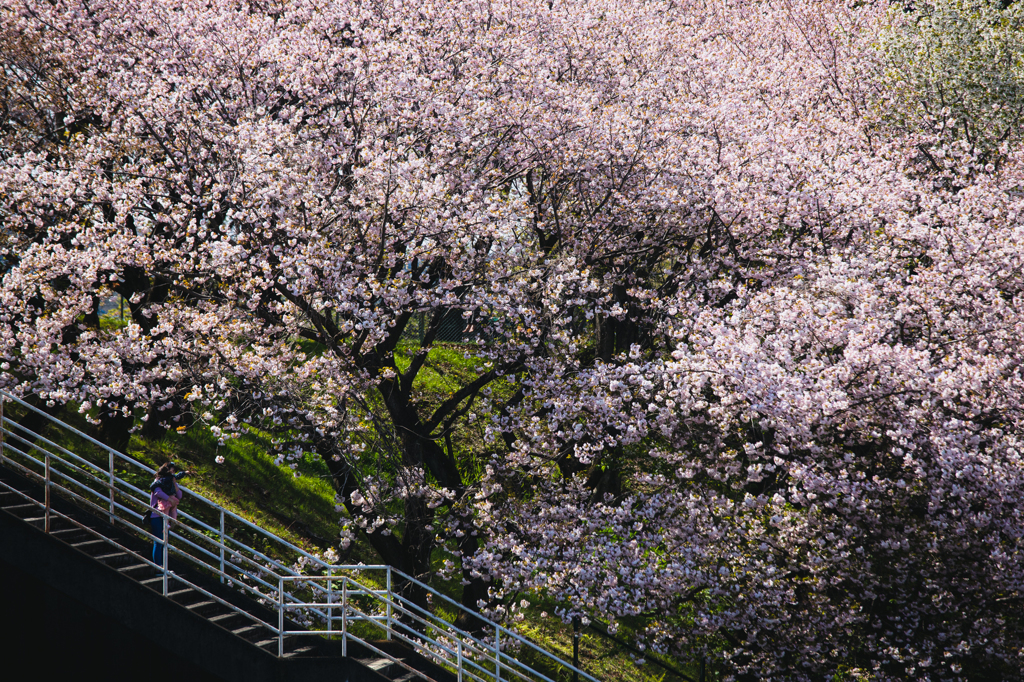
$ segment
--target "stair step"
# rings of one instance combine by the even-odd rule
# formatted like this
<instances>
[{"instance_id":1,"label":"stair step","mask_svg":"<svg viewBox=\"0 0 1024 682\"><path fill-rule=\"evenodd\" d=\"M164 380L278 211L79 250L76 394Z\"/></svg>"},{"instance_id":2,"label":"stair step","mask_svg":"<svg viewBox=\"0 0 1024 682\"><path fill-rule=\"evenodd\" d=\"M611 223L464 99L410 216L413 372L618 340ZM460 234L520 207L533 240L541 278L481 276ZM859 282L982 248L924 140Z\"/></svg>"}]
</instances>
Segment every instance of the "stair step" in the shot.
<instances>
[{"instance_id":1,"label":"stair step","mask_svg":"<svg viewBox=\"0 0 1024 682\"><path fill-rule=\"evenodd\" d=\"M243 618L240 614L234 611L229 610L225 613L219 614L215 616L209 617L207 620L218 624L224 626L225 622L233 618Z\"/></svg>"},{"instance_id":2,"label":"stair step","mask_svg":"<svg viewBox=\"0 0 1024 682\"><path fill-rule=\"evenodd\" d=\"M421 679L421 674L413 672L406 671L406 673L400 677L394 678L393 682L410 682L416 679Z\"/></svg>"},{"instance_id":3,"label":"stair step","mask_svg":"<svg viewBox=\"0 0 1024 682\"><path fill-rule=\"evenodd\" d=\"M116 570L121 573L130 577L131 577L130 573L143 572L143 569L150 569L149 565L142 563L136 563L127 566L119 567L118 566Z\"/></svg>"},{"instance_id":4,"label":"stair step","mask_svg":"<svg viewBox=\"0 0 1024 682\"><path fill-rule=\"evenodd\" d=\"M284 656L289 657L316 652L316 646L302 644L298 646L300 638L295 635L286 635L284 639ZM263 627L264 631L269 633L262 639L251 642L255 645L277 656L278 646L278 637Z\"/></svg>"},{"instance_id":5,"label":"stair step","mask_svg":"<svg viewBox=\"0 0 1024 682\"><path fill-rule=\"evenodd\" d=\"M36 512L40 509L40 506L36 504L26 503L22 503L4 507L3 510L15 515L25 520L25 514Z\"/></svg>"},{"instance_id":6,"label":"stair step","mask_svg":"<svg viewBox=\"0 0 1024 682\"><path fill-rule=\"evenodd\" d=\"M201 593L190 587L186 587L169 592L167 596L168 597L177 601L182 602L181 598L188 595L193 595L200 596Z\"/></svg>"},{"instance_id":7,"label":"stair step","mask_svg":"<svg viewBox=\"0 0 1024 682\"><path fill-rule=\"evenodd\" d=\"M150 587L158 591L162 589L162 584L163 578L162 573L151 578L140 580L139 583L145 586ZM180 583L174 576L168 576L168 588L169 590Z\"/></svg>"},{"instance_id":8,"label":"stair step","mask_svg":"<svg viewBox=\"0 0 1024 682\"><path fill-rule=\"evenodd\" d=\"M77 526L71 525L70 527L57 530L51 530L51 536L59 537L63 541L73 546L82 539L95 537L86 530Z\"/></svg>"},{"instance_id":9,"label":"stair step","mask_svg":"<svg viewBox=\"0 0 1024 682\"><path fill-rule=\"evenodd\" d=\"M169 597L183 606L196 613L205 617L212 615L219 609L227 609L216 600L207 598L205 594L195 589L188 588L169 593Z\"/></svg>"},{"instance_id":10,"label":"stair step","mask_svg":"<svg viewBox=\"0 0 1024 682\"><path fill-rule=\"evenodd\" d=\"M264 639L252 642L256 646L276 655L278 648L278 639L274 637L269 639Z\"/></svg>"},{"instance_id":11,"label":"stair step","mask_svg":"<svg viewBox=\"0 0 1024 682\"><path fill-rule=\"evenodd\" d=\"M28 491L20 489L10 489L6 488L0 491L0 508L6 506L3 502L4 500L19 501L17 502L24 501L26 497L32 498L32 494Z\"/></svg>"},{"instance_id":12,"label":"stair step","mask_svg":"<svg viewBox=\"0 0 1024 682\"><path fill-rule=\"evenodd\" d=\"M211 611L215 611L219 607L224 608L219 603L213 600L206 600L184 605L189 609L201 616L206 617Z\"/></svg>"},{"instance_id":13,"label":"stair step","mask_svg":"<svg viewBox=\"0 0 1024 682\"><path fill-rule=\"evenodd\" d=\"M383 658L376 658L374 659L357 659L360 663L374 671L380 671L394 664L394 662L389 659Z\"/></svg>"},{"instance_id":14,"label":"stair step","mask_svg":"<svg viewBox=\"0 0 1024 682\"><path fill-rule=\"evenodd\" d=\"M50 532L52 533L58 530L69 530L77 527L74 523L63 517L55 513L51 513L50 518ZM45 523L45 514L37 507L36 509L37 515L25 517L20 517L23 521L39 528L43 528Z\"/></svg>"},{"instance_id":15,"label":"stair step","mask_svg":"<svg viewBox=\"0 0 1024 682\"><path fill-rule=\"evenodd\" d=\"M127 564L135 560L134 556L124 551L112 551L105 554L98 555L93 558L109 566L114 567Z\"/></svg>"},{"instance_id":16,"label":"stair step","mask_svg":"<svg viewBox=\"0 0 1024 682\"><path fill-rule=\"evenodd\" d=\"M102 539L91 539L82 541L69 543L72 547L88 553L88 550L106 546L108 543Z\"/></svg>"},{"instance_id":17,"label":"stair step","mask_svg":"<svg viewBox=\"0 0 1024 682\"><path fill-rule=\"evenodd\" d=\"M255 641L256 636L260 636L265 629L263 626L253 624L231 629L232 633L250 641Z\"/></svg>"},{"instance_id":18,"label":"stair step","mask_svg":"<svg viewBox=\"0 0 1024 682\"><path fill-rule=\"evenodd\" d=\"M284 657L291 657L302 656L308 654L313 654L317 651L316 647L307 645L299 647L291 651L288 650L287 642L286 640ZM277 650L276 647L276 639L273 640L275 647L270 651L276 655Z\"/></svg>"},{"instance_id":19,"label":"stair step","mask_svg":"<svg viewBox=\"0 0 1024 682\"><path fill-rule=\"evenodd\" d=\"M50 532L64 528L69 528L74 526L56 514L51 514L50 521ZM27 518L22 518L23 521L39 529L45 529L45 516L41 515Z\"/></svg>"}]
</instances>

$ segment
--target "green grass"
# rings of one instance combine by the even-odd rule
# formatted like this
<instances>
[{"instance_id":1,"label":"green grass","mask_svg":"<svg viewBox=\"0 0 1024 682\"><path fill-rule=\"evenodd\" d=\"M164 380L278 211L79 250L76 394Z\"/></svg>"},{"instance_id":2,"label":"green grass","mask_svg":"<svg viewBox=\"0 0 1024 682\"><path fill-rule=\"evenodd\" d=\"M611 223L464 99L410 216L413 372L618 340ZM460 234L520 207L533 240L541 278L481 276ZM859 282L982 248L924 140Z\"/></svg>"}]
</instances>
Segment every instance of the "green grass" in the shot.
<instances>
[{"instance_id":1,"label":"green grass","mask_svg":"<svg viewBox=\"0 0 1024 682\"><path fill-rule=\"evenodd\" d=\"M205 429L193 428L183 435L171 432L160 441L148 441L136 436L132 438L128 453L153 467L172 460L194 472L182 482L189 488L266 530L308 551L321 551L337 545L339 513L334 510L334 494L323 465L310 457L299 464L297 478L289 467L275 465L268 440L251 433L240 438L226 441L225 446L218 446L215 438ZM373 560L368 555L347 558L355 562ZM216 456L224 456L224 464L216 464ZM187 499L182 506L187 510Z\"/></svg>"},{"instance_id":2,"label":"green grass","mask_svg":"<svg viewBox=\"0 0 1024 682\"><path fill-rule=\"evenodd\" d=\"M645 663L639 664L635 661L639 656L612 639L588 627L582 627L579 636L579 658L582 669L600 680L629 682L685 682L687 678L697 680L699 675L699 663L685 663L661 656L644 655ZM573 627L552 614L556 605L549 600L533 596L531 604L524 612L525 619L516 625L516 631L565 661L573 662ZM539 669L549 668L554 675L548 675L559 681L568 679L564 670L558 671L546 666L541 655L534 653L521 656L524 661L537 665ZM669 668L681 672L684 676L675 675L664 668L647 661L658 659ZM621 625L616 639L628 641L629 637L628 629ZM716 678L709 675L705 678L710 682Z\"/></svg>"}]
</instances>

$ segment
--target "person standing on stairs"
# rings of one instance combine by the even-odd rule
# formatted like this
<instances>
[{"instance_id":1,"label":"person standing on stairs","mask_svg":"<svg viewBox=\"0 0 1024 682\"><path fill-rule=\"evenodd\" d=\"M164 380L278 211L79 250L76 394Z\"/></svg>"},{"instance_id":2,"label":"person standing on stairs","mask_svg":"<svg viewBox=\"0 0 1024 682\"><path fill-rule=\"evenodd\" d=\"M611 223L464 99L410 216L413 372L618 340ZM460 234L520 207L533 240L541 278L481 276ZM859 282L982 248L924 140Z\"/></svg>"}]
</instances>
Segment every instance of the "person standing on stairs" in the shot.
<instances>
[{"instance_id":1,"label":"person standing on stairs","mask_svg":"<svg viewBox=\"0 0 1024 682\"><path fill-rule=\"evenodd\" d=\"M172 520L177 518L177 507L184 494L176 482L189 473L178 471L177 465L172 462L164 463L157 471L155 479L150 487L151 493L149 520L152 534L158 538L163 538L163 525L165 516ZM152 553L152 561L159 565L163 565L164 555L164 546L159 539L154 542Z\"/></svg>"}]
</instances>

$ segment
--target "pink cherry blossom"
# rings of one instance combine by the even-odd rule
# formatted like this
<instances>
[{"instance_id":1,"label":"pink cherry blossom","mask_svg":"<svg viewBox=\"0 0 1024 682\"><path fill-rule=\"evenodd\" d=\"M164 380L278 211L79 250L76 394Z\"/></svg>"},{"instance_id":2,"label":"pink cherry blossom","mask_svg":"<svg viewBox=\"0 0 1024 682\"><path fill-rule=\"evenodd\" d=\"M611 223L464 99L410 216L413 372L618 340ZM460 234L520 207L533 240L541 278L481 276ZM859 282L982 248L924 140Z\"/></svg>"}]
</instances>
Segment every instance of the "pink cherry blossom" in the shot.
<instances>
[{"instance_id":1,"label":"pink cherry blossom","mask_svg":"<svg viewBox=\"0 0 1024 682\"><path fill-rule=\"evenodd\" d=\"M985 134L932 106L931 33L909 7L816 0L528 0L504 4L481 0L267 0L26 0L0 3L0 243L0 387L44 402L79 405L91 420L153 434L204 427L222 442L256 431L268 437L281 465L315 453L332 473L343 549L360 533L385 560L414 575L429 573L435 555L464 586L463 602L515 623L527 590L553 598L561 618L600 618L637 627L644 648L685 658L707 655L728 679L821 680L844 674L879 680L1020 679L1024 668L1022 511L1022 157L1015 108L984 116ZM1012 93L998 70L980 69L957 106L966 113ZM988 25L982 41L965 28L964 64L1013 37ZM125 324L101 322L98 309L110 299L125 303ZM959 20L968 4L945 0L921 5ZM462 338L442 348L440 332L455 320ZM441 367L440 351L464 354L465 365ZM1012 23L1021 9L982 5Z\"/></svg>"}]
</instances>

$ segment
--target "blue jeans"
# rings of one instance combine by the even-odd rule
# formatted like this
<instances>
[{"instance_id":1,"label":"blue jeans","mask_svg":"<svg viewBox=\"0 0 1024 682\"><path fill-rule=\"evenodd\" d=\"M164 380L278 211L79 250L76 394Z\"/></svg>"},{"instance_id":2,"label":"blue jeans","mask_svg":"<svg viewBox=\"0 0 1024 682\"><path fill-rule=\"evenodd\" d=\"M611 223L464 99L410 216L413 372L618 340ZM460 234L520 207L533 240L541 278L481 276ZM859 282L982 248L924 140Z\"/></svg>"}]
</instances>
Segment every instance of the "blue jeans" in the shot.
<instances>
[{"instance_id":1,"label":"blue jeans","mask_svg":"<svg viewBox=\"0 0 1024 682\"><path fill-rule=\"evenodd\" d=\"M163 517L154 514L150 518L151 533L158 538L163 538ZM154 541L151 560L159 566L163 566L164 554L164 545L159 541Z\"/></svg>"}]
</instances>

